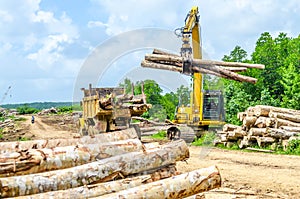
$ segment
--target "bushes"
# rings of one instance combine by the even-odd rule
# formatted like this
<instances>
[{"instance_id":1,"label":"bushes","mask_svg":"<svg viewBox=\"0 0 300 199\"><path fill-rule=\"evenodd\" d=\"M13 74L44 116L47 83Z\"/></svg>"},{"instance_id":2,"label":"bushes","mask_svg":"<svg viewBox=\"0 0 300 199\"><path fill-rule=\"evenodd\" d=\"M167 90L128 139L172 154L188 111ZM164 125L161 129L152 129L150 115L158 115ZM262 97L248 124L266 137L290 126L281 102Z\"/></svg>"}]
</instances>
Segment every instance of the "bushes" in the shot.
<instances>
[{"instance_id":1,"label":"bushes","mask_svg":"<svg viewBox=\"0 0 300 199\"><path fill-rule=\"evenodd\" d=\"M22 107L18 107L17 110L19 114L33 114L39 112L39 110L35 108L33 108L26 106L20 106Z\"/></svg>"}]
</instances>

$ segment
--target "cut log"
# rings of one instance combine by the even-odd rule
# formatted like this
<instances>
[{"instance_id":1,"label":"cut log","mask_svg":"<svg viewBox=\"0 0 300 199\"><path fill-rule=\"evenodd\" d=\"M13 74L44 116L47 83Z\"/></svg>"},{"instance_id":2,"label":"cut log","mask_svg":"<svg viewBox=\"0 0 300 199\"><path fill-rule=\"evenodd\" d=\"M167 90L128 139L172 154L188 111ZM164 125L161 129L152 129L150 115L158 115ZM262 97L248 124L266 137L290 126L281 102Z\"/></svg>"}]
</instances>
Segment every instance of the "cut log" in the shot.
<instances>
[{"instance_id":1,"label":"cut log","mask_svg":"<svg viewBox=\"0 0 300 199\"><path fill-rule=\"evenodd\" d=\"M254 109L255 109L254 111L256 116L265 116L265 117L269 116L269 113L271 110L277 112L283 113L296 114L300 114L300 110L296 110L292 109L282 108L270 106L264 105L256 105Z\"/></svg>"},{"instance_id":2,"label":"cut log","mask_svg":"<svg viewBox=\"0 0 300 199\"><path fill-rule=\"evenodd\" d=\"M212 189L217 188L221 186L221 177L219 171L215 165L211 167L197 170L186 173L170 178L147 184L126 190L111 194L105 195L100 198L112 198L110 199L117 198L134 198L132 199L141 198L146 198L150 199L165 198L165 199L172 198L182 198L186 197Z\"/></svg>"},{"instance_id":3,"label":"cut log","mask_svg":"<svg viewBox=\"0 0 300 199\"><path fill-rule=\"evenodd\" d=\"M214 65L215 66L235 67L241 67L252 68L263 69L266 67L262 64L254 64L246 63L234 62L230 62L216 61L197 59L195 59L192 61L200 65L210 66ZM165 57L166 60L168 56L177 57L179 61L180 60L183 58L178 55L166 52L156 49L154 49L153 54L148 55L148 57L155 56L155 54L157 55L161 55ZM162 59L158 59L156 60L160 60Z\"/></svg>"},{"instance_id":4,"label":"cut log","mask_svg":"<svg viewBox=\"0 0 300 199\"><path fill-rule=\"evenodd\" d=\"M232 68L226 68L226 66L231 67L255 67L259 66L255 64L228 62L212 61L207 60L195 59L192 62L192 68L193 72L197 72L202 73L215 75L220 77L234 80L243 82L256 83L257 79L239 74L229 70ZM178 72L182 72L182 66L183 58L178 56L169 55L161 54L147 54L141 64L142 67L145 67L158 69L174 71ZM245 69L243 68L238 68L234 70L240 71Z\"/></svg>"},{"instance_id":5,"label":"cut log","mask_svg":"<svg viewBox=\"0 0 300 199\"><path fill-rule=\"evenodd\" d=\"M95 197L104 195L120 191L139 186L140 185L159 180L174 176L176 174L176 170L175 165L170 165L163 168L153 172L153 173L135 177L127 178L119 180L112 181L104 183L100 183L68 189L66 190L52 191L33 195L16 197L16 199L43 199L70 198L83 199Z\"/></svg>"},{"instance_id":6,"label":"cut log","mask_svg":"<svg viewBox=\"0 0 300 199\"><path fill-rule=\"evenodd\" d=\"M226 124L223 126L223 130L224 132L237 130L240 131L242 130L242 127L237 125L230 124Z\"/></svg>"},{"instance_id":7,"label":"cut log","mask_svg":"<svg viewBox=\"0 0 300 199\"><path fill-rule=\"evenodd\" d=\"M252 136L263 136L267 131L267 129L265 128L252 128L249 130L249 134L247 135Z\"/></svg>"},{"instance_id":8,"label":"cut log","mask_svg":"<svg viewBox=\"0 0 300 199\"><path fill-rule=\"evenodd\" d=\"M92 137L88 136L84 136L80 138L64 139L39 140L26 141L10 142L0 142L0 153L4 153L8 152L24 150L33 149L52 148L60 146L67 146L74 145L72 146L83 144L93 144L100 143L117 141L121 140L134 139L138 137L136 132L134 128L124 130L120 131L114 131L114 132L98 134Z\"/></svg>"},{"instance_id":9,"label":"cut log","mask_svg":"<svg viewBox=\"0 0 300 199\"><path fill-rule=\"evenodd\" d=\"M300 122L300 116L299 114L295 114L285 113L278 112L271 110L269 114L269 117L274 118L278 118L282 119L287 120L298 123Z\"/></svg>"},{"instance_id":10,"label":"cut log","mask_svg":"<svg viewBox=\"0 0 300 199\"><path fill-rule=\"evenodd\" d=\"M262 128L266 128L266 121L268 118L263 116L259 116L256 121L254 125L255 127Z\"/></svg>"},{"instance_id":11,"label":"cut log","mask_svg":"<svg viewBox=\"0 0 300 199\"><path fill-rule=\"evenodd\" d=\"M267 118L266 121L266 127L271 127L271 128L275 127L276 123L276 119L274 118Z\"/></svg>"},{"instance_id":12,"label":"cut log","mask_svg":"<svg viewBox=\"0 0 300 199\"><path fill-rule=\"evenodd\" d=\"M255 123L257 119L257 117L253 116L248 116L244 118L243 122L243 126L245 126L247 130L254 126Z\"/></svg>"},{"instance_id":13,"label":"cut log","mask_svg":"<svg viewBox=\"0 0 300 199\"><path fill-rule=\"evenodd\" d=\"M300 127L285 126L281 126L278 128L285 130L286 131L295 132L299 132L300 134Z\"/></svg>"},{"instance_id":14,"label":"cut log","mask_svg":"<svg viewBox=\"0 0 300 199\"><path fill-rule=\"evenodd\" d=\"M247 116L246 112L241 112L237 113L237 116L240 121L244 121L242 120Z\"/></svg>"},{"instance_id":15,"label":"cut log","mask_svg":"<svg viewBox=\"0 0 300 199\"><path fill-rule=\"evenodd\" d=\"M246 132L241 130L239 131L235 130L235 131L228 132L227 136L227 140L230 141L239 140L237 139L242 138L247 134Z\"/></svg>"},{"instance_id":16,"label":"cut log","mask_svg":"<svg viewBox=\"0 0 300 199\"><path fill-rule=\"evenodd\" d=\"M221 68L234 72L244 72L248 69L245 67L221 67Z\"/></svg>"},{"instance_id":17,"label":"cut log","mask_svg":"<svg viewBox=\"0 0 300 199\"><path fill-rule=\"evenodd\" d=\"M41 173L22 176L18 176L3 178L0 179L1 188L0 191L2 197L11 197L34 194L56 190L62 190L81 186L93 183L110 181L117 175L127 176L131 174L139 173L171 164L173 164L177 161L184 160L189 157L189 152L188 147L182 139L177 141L174 141L167 144L161 149L157 150L151 150L144 152L134 152L116 156L79 166L66 169Z\"/></svg>"},{"instance_id":18,"label":"cut log","mask_svg":"<svg viewBox=\"0 0 300 199\"><path fill-rule=\"evenodd\" d=\"M275 118L275 123L276 121L275 126L275 128L278 128L282 126L287 126L296 127L300 127L300 123L292 122L291 121L278 118Z\"/></svg>"},{"instance_id":19,"label":"cut log","mask_svg":"<svg viewBox=\"0 0 300 199\"><path fill-rule=\"evenodd\" d=\"M0 177L5 177L19 175L23 175L68 168L80 165L86 164L86 163L114 156L130 152L143 151L143 146L140 140L136 139L129 140L123 140L115 142L111 142L95 144L88 144L80 146L74 146L58 147L50 149L32 149L9 153L5 153L0 155Z\"/></svg>"},{"instance_id":20,"label":"cut log","mask_svg":"<svg viewBox=\"0 0 300 199\"><path fill-rule=\"evenodd\" d=\"M271 144L275 142L276 140L272 137L259 137L257 136L256 138L258 146L260 147L264 147L268 144Z\"/></svg>"},{"instance_id":21,"label":"cut log","mask_svg":"<svg viewBox=\"0 0 300 199\"><path fill-rule=\"evenodd\" d=\"M254 136L244 136L242 140L238 140L238 144L240 149L244 149L243 148L251 146L255 144L256 142L256 137Z\"/></svg>"},{"instance_id":22,"label":"cut log","mask_svg":"<svg viewBox=\"0 0 300 199\"><path fill-rule=\"evenodd\" d=\"M268 128L266 133L263 135L267 137L267 136L279 139L289 139L289 138L298 134L298 132L292 132L286 131L282 129L272 128Z\"/></svg>"},{"instance_id":23,"label":"cut log","mask_svg":"<svg viewBox=\"0 0 300 199\"><path fill-rule=\"evenodd\" d=\"M275 151L271 150L264 149L260 149L248 147L245 149L247 150L259 152L269 153L273 153Z\"/></svg>"},{"instance_id":24,"label":"cut log","mask_svg":"<svg viewBox=\"0 0 300 199\"><path fill-rule=\"evenodd\" d=\"M193 66L192 68L194 72L198 72L202 73L201 70L202 69L204 69L212 71L218 74L220 74L226 76L227 79L229 79L242 82L246 82L254 84L258 81L256 80L258 79L250 77L235 73L231 71L225 69L218 66L210 65L212 66L200 65L202 64L197 65L197 61L193 60L196 62L193 62Z\"/></svg>"}]
</instances>

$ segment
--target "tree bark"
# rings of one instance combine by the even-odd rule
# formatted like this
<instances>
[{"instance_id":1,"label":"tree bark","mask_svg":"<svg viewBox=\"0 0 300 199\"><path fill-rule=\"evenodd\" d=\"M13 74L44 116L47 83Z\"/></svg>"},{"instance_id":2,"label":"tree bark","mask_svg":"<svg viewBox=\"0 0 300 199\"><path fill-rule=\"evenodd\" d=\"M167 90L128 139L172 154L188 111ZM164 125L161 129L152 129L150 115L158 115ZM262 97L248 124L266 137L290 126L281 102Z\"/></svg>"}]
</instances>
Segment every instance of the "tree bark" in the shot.
<instances>
[{"instance_id":1,"label":"tree bark","mask_svg":"<svg viewBox=\"0 0 300 199\"><path fill-rule=\"evenodd\" d=\"M276 140L272 137L258 137L257 135L256 139L259 147L263 147L267 144L274 143Z\"/></svg>"},{"instance_id":2,"label":"tree bark","mask_svg":"<svg viewBox=\"0 0 300 199\"><path fill-rule=\"evenodd\" d=\"M1 186L0 192L2 197L11 197L34 194L56 190L61 190L78 187L83 185L87 185L93 183L110 181L117 175L127 176L131 174L140 173L148 170L175 163L177 161L184 160L189 157L189 152L188 147L183 140L179 140L167 144L161 149L155 150L151 150L144 152L134 152L116 156L72 168L22 176L17 176L4 178L0 178Z\"/></svg>"},{"instance_id":3,"label":"tree bark","mask_svg":"<svg viewBox=\"0 0 300 199\"><path fill-rule=\"evenodd\" d=\"M283 113L296 114L300 114L300 110L296 110L292 109L282 108L270 106L264 105L257 105L253 108L255 109L254 111L256 116L265 116L265 117L269 116L269 114L271 110L277 112Z\"/></svg>"},{"instance_id":4,"label":"tree bark","mask_svg":"<svg viewBox=\"0 0 300 199\"><path fill-rule=\"evenodd\" d=\"M293 122L300 123L300 116L299 114L295 114L285 113L278 112L271 110L269 114L269 117L274 118L278 118L291 121Z\"/></svg>"},{"instance_id":5,"label":"tree bark","mask_svg":"<svg viewBox=\"0 0 300 199\"><path fill-rule=\"evenodd\" d=\"M276 123L276 119L274 118L267 118L266 121L266 127L273 127L271 128L275 127Z\"/></svg>"},{"instance_id":6,"label":"tree bark","mask_svg":"<svg viewBox=\"0 0 300 199\"><path fill-rule=\"evenodd\" d=\"M231 132L228 132L227 139L228 140L230 141L237 140L240 138L244 138L242 137L246 136L246 132L241 130L239 131L235 130Z\"/></svg>"},{"instance_id":7,"label":"tree bark","mask_svg":"<svg viewBox=\"0 0 300 199\"><path fill-rule=\"evenodd\" d=\"M217 188L221 186L221 177L218 169L215 165L210 167L201 169L182 174L174 177L143 185L137 187L122 191L111 194L105 195L100 198L129 198L127 199L134 198L132 199L140 198L157 199L162 198L166 199L171 198L182 198L186 197L202 192L207 191L211 189Z\"/></svg>"},{"instance_id":8,"label":"tree bark","mask_svg":"<svg viewBox=\"0 0 300 199\"><path fill-rule=\"evenodd\" d=\"M278 118L275 118L275 123L276 121L275 126L275 128L278 128L282 126L287 126L296 127L300 127L300 123L293 122L291 121Z\"/></svg>"},{"instance_id":9,"label":"tree bark","mask_svg":"<svg viewBox=\"0 0 300 199\"><path fill-rule=\"evenodd\" d=\"M32 149L16 152L1 154L0 157L0 177L4 177L37 173L47 171L69 168L72 167L85 164L94 161L114 156L131 152L143 151L143 146L140 140L136 139L129 140L123 140L115 142L111 142L95 144L88 144L80 146L74 146L58 147L50 149Z\"/></svg>"},{"instance_id":10,"label":"tree bark","mask_svg":"<svg viewBox=\"0 0 300 199\"><path fill-rule=\"evenodd\" d=\"M106 133L98 134L92 137L90 136L84 136L80 138L62 139L40 140L25 141L9 142L0 142L0 153L4 153L8 152L24 150L32 149L53 148L60 146L60 147L65 146L85 144L93 144L100 143L117 141L122 140L133 139L137 138L137 134L133 127L125 130L117 131Z\"/></svg>"},{"instance_id":11,"label":"tree bark","mask_svg":"<svg viewBox=\"0 0 300 199\"><path fill-rule=\"evenodd\" d=\"M255 142L256 144L256 137L254 136L244 136L243 139L239 140L238 141L239 148L243 149L244 148L250 146L252 146Z\"/></svg>"},{"instance_id":12,"label":"tree bark","mask_svg":"<svg viewBox=\"0 0 300 199\"><path fill-rule=\"evenodd\" d=\"M241 129L243 128L237 125L230 124L226 124L223 126L223 130L224 132L237 130L239 131L243 130Z\"/></svg>"},{"instance_id":13,"label":"tree bark","mask_svg":"<svg viewBox=\"0 0 300 199\"><path fill-rule=\"evenodd\" d=\"M259 116L256 121L254 125L255 127L262 128L266 128L266 121L268 118L263 116Z\"/></svg>"},{"instance_id":14,"label":"tree bark","mask_svg":"<svg viewBox=\"0 0 300 199\"><path fill-rule=\"evenodd\" d=\"M249 130L249 134L247 135L252 136L263 136L267 131L267 129L265 128L252 128Z\"/></svg>"},{"instance_id":15,"label":"tree bark","mask_svg":"<svg viewBox=\"0 0 300 199\"><path fill-rule=\"evenodd\" d=\"M71 198L82 199L95 197L117 192L135 187L144 184L152 182L171 177L176 175L176 170L175 165L169 165L165 167L151 172L147 174L139 176L117 180L112 181L103 183L99 183L65 190L53 191L37 194L26 196L21 196L15 198L19 199L42 199Z\"/></svg>"},{"instance_id":16,"label":"tree bark","mask_svg":"<svg viewBox=\"0 0 300 199\"><path fill-rule=\"evenodd\" d=\"M298 132L291 132L280 129L274 128L268 128L266 134L265 132L264 136L267 136L279 139L289 139L289 138L298 134Z\"/></svg>"},{"instance_id":17,"label":"tree bark","mask_svg":"<svg viewBox=\"0 0 300 199\"><path fill-rule=\"evenodd\" d=\"M194 62L199 65L211 66L213 65L217 66L238 67L255 68L259 69L263 69L266 67L262 64L252 64L248 63L232 62L214 61L210 60L194 59L193 62L194 64ZM151 56L153 57L157 57L157 60L161 60L163 59L168 60L168 58L169 56L175 58L173 59L177 58L176 61L182 61L182 57L181 57L178 55L166 52L156 49L154 49L153 54L150 54L146 55L146 60L150 58ZM162 58L160 59L159 56L160 56Z\"/></svg>"},{"instance_id":18,"label":"tree bark","mask_svg":"<svg viewBox=\"0 0 300 199\"><path fill-rule=\"evenodd\" d=\"M300 127L285 126L280 126L279 129L282 129L286 131L295 132L299 132L300 134Z\"/></svg>"},{"instance_id":19,"label":"tree bark","mask_svg":"<svg viewBox=\"0 0 300 199\"><path fill-rule=\"evenodd\" d=\"M202 73L215 75L224 78L231 79L237 81L253 83L256 83L257 79L250 77L238 74L232 71L244 71L248 67L263 68L265 65L255 64L240 63L230 62L212 61L208 60L194 59L192 62L192 68L193 72L197 72ZM182 72L183 58L179 56L167 54L147 54L141 64L144 67L160 69L174 71L178 72ZM238 68L232 68L236 66Z\"/></svg>"},{"instance_id":20,"label":"tree bark","mask_svg":"<svg viewBox=\"0 0 300 199\"><path fill-rule=\"evenodd\" d=\"M243 126L245 126L247 130L254 126L255 123L257 119L257 117L253 116L248 116L244 118L243 122Z\"/></svg>"},{"instance_id":21,"label":"tree bark","mask_svg":"<svg viewBox=\"0 0 300 199\"><path fill-rule=\"evenodd\" d=\"M246 112L241 112L237 113L237 116L240 121L244 121L242 120L247 116Z\"/></svg>"}]
</instances>

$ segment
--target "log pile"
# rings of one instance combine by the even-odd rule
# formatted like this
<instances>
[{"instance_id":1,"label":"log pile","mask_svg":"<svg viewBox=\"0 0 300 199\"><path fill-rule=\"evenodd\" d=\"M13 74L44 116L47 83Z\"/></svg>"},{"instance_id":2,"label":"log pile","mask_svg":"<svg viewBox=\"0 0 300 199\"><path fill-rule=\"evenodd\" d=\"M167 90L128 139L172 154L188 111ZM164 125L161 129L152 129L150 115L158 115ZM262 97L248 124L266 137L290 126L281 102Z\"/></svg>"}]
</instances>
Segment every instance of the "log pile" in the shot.
<instances>
[{"instance_id":1,"label":"log pile","mask_svg":"<svg viewBox=\"0 0 300 199\"><path fill-rule=\"evenodd\" d=\"M0 143L0 194L1 198L9 197L30 198L87 198L92 197L119 198L126 195L126 198L140 198L144 197L155 198L181 198L186 197L221 186L221 178L218 169L214 166L182 174L176 170L176 162L186 160L189 156L189 150L187 144L182 140L173 141L163 144L155 143L143 144L134 133L134 129L127 129L125 130L95 135L94 137L84 136L80 138L27 141L21 142L12 142Z\"/></svg>"},{"instance_id":2,"label":"log pile","mask_svg":"<svg viewBox=\"0 0 300 199\"><path fill-rule=\"evenodd\" d=\"M213 75L224 78L242 82L256 83L257 79L247 76L236 73L238 72L247 71L247 68L251 68L264 69L264 65L260 64L239 63L235 62L230 62L214 61L198 59L192 59L191 62L191 73L200 73ZM146 54L145 59L142 61L141 66L144 67L158 69L173 71L178 72L183 72L183 57L156 49L155 48L152 54Z\"/></svg>"},{"instance_id":3,"label":"log pile","mask_svg":"<svg viewBox=\"0 0 300 199\"><path fill-rule=\"evenodd\" d=\"M229 124L224 125L223 130L217 133L217 139L215 140L215 144L222 144L229 147L236 143L238 144L240 148L250 147L256 145L260 147L265 147L271 145L274 149L279 146L285 149L290 141L294 139L300 139L300 110L296 110L284 108L275 107L263 105L257 105L249 108L244 112L240 112L237 116L242 123L242 125L240 126Z\"/></svg>"}]
</instances>

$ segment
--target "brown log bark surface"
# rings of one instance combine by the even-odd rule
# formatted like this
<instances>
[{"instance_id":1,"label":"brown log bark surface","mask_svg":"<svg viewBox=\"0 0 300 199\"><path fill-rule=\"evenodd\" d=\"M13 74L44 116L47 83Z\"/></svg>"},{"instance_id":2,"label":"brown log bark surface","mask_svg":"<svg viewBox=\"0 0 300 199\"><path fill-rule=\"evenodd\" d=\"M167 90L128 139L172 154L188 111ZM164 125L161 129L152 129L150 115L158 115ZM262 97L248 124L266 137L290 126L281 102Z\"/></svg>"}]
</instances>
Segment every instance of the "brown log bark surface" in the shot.
<instances>
[{"instance_id":1,"label":"brown log bark surface","mask_svg":"<svg viewBox=\"0 0 300 199\"><path fill-rule=\"evenodd\" d=\"M1 189L0 190L2 197L11 197L34 194L56 190L62 190L87 185L92 183L110 181L117 175L127 176L133 174L157 168L171 164L173 164L177 161L184 160L189 157L189 152L188 147L183 140L178 140L167 144L161 149L155 150L151 150L144 152L134 152L112 157L86 164L66 169L22 176L17 176L4 178L0 178Z\"/></svg>"}]
</instances>

